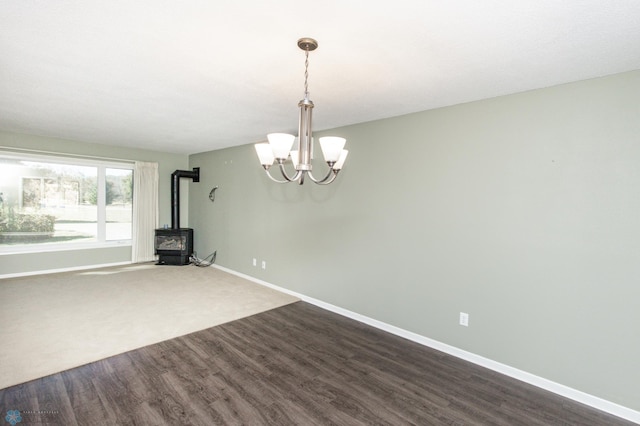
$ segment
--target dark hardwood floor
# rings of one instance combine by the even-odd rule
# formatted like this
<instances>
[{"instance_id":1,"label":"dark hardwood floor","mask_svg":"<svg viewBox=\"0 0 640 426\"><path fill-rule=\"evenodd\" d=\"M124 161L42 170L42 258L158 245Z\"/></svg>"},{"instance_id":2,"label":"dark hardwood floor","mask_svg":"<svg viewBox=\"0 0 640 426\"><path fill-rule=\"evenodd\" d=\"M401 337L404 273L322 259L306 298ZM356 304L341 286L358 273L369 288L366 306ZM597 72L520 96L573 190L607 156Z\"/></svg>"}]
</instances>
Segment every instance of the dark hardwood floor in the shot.
<instances>
[{"instance_id":1,"label":"dark hardwood floor","mask_svg":"<svg viewBox=\"0 0 640 426\"><path fill-rule=\"evenodd\" d=\"M631 423L456 358L389 334L302 302L284 307L137 350L0 391L0 412L3 418L8 410L21 410L22 421L19 426L33 424L85 425L217 425L222 424L331 425L627 425Z\"/></svg>"}]
</instances>

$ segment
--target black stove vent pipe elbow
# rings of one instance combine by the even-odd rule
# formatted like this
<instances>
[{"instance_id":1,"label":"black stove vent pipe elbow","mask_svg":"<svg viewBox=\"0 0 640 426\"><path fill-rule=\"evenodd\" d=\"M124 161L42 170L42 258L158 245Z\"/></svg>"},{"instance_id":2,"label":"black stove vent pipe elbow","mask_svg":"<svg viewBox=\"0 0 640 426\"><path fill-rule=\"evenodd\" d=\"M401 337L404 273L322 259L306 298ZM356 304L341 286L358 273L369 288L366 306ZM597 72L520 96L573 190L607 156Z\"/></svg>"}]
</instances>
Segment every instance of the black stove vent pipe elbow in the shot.
<instances>
[{"instance_id":1,"label":"black stove vent pipe elbow","mask_svg":"<svg viewBox=\"0 0 640 426\"><path fill-rule=\"evenodd\" d=\"M179 170L174 171L171 176L171 198L172 212L171 216L172 224L172 229L180 229L180 191L179 178L190 178L194 182L199 182L200 174L200 167L194 167L193 171Z\"/></svg>"}]
</instances>

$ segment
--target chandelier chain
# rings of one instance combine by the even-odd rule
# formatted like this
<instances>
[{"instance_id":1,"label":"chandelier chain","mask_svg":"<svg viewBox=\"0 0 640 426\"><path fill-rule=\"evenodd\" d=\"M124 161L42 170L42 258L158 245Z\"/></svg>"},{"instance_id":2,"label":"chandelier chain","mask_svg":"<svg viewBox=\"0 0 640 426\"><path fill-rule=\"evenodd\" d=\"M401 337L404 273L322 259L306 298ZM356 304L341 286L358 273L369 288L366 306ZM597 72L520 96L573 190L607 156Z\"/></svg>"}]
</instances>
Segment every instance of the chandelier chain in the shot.
<instances>
[{"instance_id":1,"label":"chandelier chain","mask_svg":"<svg viewBox=\"0 0 640 426\"><path fill-rule=\"evenodd\" d=\"M305 84L304 82L305 89L304 91L305 97L308 97L309 92L308 91L308 69L309 59L308 61L309 54L309 50L305 48Z\"/></svg>"}]
</instances>

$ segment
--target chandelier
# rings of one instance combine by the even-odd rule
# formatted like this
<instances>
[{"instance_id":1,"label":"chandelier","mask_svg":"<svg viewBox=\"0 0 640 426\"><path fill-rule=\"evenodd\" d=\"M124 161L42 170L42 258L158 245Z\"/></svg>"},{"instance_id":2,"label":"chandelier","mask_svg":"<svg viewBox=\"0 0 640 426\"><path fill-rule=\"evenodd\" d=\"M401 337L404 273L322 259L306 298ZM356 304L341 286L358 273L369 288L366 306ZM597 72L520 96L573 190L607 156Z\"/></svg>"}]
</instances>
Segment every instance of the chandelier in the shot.
<instances>
[{"instance_id":1,"label":"chandelier","mask_svg":"<svg viewBox=\"0 0 640 426\"><path fill-rule=\"evenodd\" d=\"M348 151L343 149L346 141L344 138L329 136L319 138L322 153L329 169L323 178L318 179L313 176L311 161L313 156L312 116L313 102L309 99L308 82L308 62L309 52L315 50L318 46L317 41L311 38L300 38L297 43L299 48L305 51L305 68L304 97L298 104L300 110L299 117L298 138L291 134L279 133L272 133L267 135L268 143L259 143L254 145L261 164L269 178L278 183L285 183L297 181L302 185L307 175L311 181L317 184L327 185L335 180L347 157ZM279 180L273 177L269 169L276 161L284 180ZM296 172L291 177L285 168L285 163L290 157Z\"/></svg>"}]
</instances>

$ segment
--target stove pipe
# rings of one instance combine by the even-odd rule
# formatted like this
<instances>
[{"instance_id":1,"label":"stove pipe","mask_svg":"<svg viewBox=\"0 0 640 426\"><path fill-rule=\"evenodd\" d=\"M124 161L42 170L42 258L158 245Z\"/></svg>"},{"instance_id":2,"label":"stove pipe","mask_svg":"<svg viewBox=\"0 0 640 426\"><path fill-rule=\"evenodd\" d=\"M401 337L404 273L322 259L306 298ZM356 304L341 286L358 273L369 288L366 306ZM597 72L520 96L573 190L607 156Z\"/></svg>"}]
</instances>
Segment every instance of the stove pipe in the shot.
<instances>
[{"instance_id":1,"label":"stove pipe","mask_svg":"<svg viewBox=\"0 0 640 426\"><path fill-rule=\"evenodd\" d=\"M193 182L199 182L199 167L194 167L193 171L179 170L174 171L171 176L171 197L172 211L171 213L172 229L180 229L180 191L179 178L191 178Z\"/></svg>"}]
</instances>

